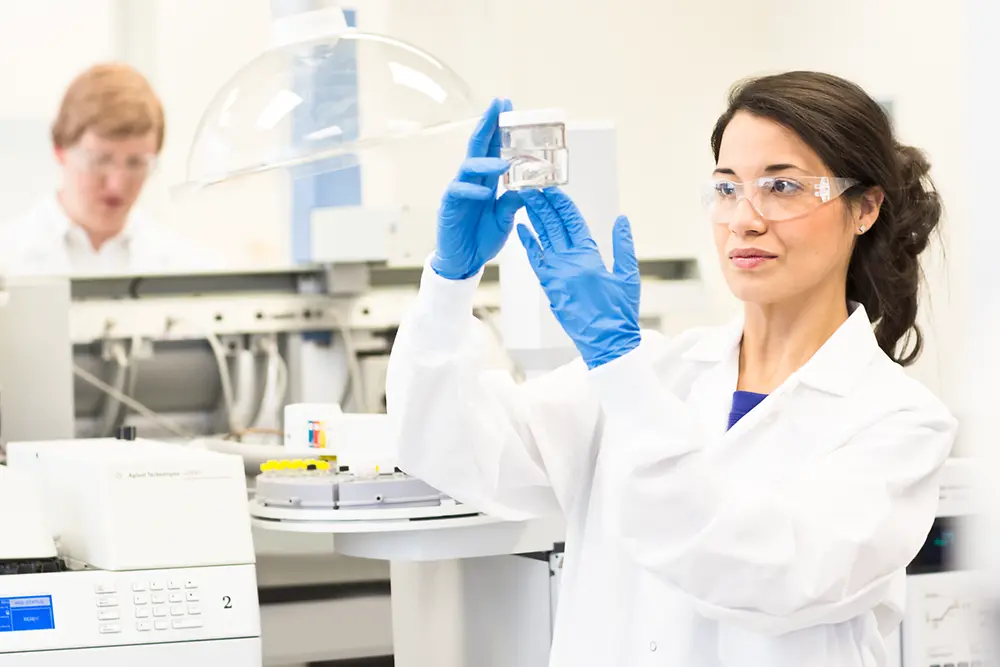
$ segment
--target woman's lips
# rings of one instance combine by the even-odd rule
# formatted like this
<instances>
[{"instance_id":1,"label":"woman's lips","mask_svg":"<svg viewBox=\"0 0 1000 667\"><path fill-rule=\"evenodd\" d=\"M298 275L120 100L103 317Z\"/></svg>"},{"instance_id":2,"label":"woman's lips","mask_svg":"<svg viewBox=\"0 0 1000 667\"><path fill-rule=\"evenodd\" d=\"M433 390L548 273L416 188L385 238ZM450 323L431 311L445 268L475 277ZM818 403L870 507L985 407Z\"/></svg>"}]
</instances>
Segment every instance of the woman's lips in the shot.
<instances>
[{"instance_id":1,"label":"woman's lips","mask_svg":"<svg viewBox=\"0 0 1000 667\"><path fill-rule=\"evenodd\" d=\"M729 257L732 264L738 268L746 270L755 269L776 258L775 256L761 255L743 255Z\"/></svg>"}]
</instances>

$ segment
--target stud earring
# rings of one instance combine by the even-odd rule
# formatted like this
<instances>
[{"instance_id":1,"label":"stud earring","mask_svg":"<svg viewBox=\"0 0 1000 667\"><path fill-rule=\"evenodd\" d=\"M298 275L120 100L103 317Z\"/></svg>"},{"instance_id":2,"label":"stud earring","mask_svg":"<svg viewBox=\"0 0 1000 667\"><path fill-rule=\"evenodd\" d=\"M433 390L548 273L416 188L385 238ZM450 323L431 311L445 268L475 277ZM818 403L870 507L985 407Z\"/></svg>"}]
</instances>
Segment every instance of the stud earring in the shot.
<instances>
[{"instance_id":1,"label":"stud earring","mask_svg":"<svg viewBox=\"0 0 1000 667\"><path fill-rule=\"evenodd\" d=\"M858 232L861 234L863 234L864 233L866 229L864 225L860 225L858 228Z\"/></svg>"}]
</instances>

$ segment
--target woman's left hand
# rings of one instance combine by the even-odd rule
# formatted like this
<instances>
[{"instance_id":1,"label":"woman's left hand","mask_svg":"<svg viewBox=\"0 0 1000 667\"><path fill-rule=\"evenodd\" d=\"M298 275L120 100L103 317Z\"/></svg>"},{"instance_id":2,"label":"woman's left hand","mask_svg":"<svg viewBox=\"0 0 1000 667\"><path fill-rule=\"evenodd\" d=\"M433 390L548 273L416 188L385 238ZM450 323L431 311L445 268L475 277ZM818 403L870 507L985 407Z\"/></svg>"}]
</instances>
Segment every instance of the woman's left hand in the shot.
<instances>
[{"instance_id":1,"label":"woman's left hand","mask_svg":"<svg viewBox=\"0 0 1000 667\"><path fill-rule=\"evenodd\" d=\"M518 235L527 252L531 265L549 299L551 308L562 327L574 342L588 367L592 369L622 356L639 345L641 338L639 324L640 278L629 222L623 215L616 220L613 233L614 270L608 271L586 223L573 201L559 189L551 188L543 191L528 190L520 192L538 239L523 225L518 225Z\"/></svg>"}]
</instances>

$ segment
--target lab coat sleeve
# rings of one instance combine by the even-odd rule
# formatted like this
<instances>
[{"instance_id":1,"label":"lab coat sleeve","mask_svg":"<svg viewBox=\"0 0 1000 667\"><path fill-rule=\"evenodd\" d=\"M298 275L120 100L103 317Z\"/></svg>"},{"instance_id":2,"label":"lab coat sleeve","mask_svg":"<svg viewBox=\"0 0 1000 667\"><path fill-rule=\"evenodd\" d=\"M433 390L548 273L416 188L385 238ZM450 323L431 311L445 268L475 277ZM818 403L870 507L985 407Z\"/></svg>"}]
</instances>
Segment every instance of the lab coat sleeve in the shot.
<instances>
[{"instance_id":1,"label":"lab coat sleeve","mask_svg":"<svg viewBox=\"0 0 1000 667\"><path fill-rule=\"evenodd\" d=\"M484 325L473 317L472 310L479 277L458 281L444 279L425 266L416 306L402 322L391 352L386 384L387 409L395 429L400 467L460 501L503 519L518 520L562 513L575 502L588 468L593 465L599 407L594 393L588 385L585 366L579 361L518 386L506 370L490 370L485 366L490 337Z\"/></svg>"},{"instance_id":2,"label":"lab coat sleeve","mask_svg":"<svg viewBox=\"0 0 1000 667\"><path fill-rule=\"evenodd\" d=\"M632 558L659 578L693 598L701 614L761 634L780 635L816 625L846 621L886 603L900 572L919 551L935 517L939 491L937 474L952 449L957 424L944 407L932 400L890 413L856 433L845 445L787 476L765 481L748 471L747 478L736 483L719 479L702 448L706 441L681 401L664 387L652 370L641 345L637 350L590 373L608 422L602 456L614 488L608 519Z\"/></svg>"}]
</instances>

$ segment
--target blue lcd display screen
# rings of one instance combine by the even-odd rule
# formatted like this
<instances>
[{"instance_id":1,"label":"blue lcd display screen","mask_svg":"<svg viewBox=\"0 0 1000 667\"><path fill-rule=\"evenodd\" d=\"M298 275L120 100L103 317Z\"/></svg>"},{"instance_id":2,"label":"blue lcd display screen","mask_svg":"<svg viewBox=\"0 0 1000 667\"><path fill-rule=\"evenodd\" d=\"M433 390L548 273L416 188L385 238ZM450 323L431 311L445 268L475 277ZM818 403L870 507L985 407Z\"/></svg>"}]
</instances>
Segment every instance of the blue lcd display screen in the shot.
<instances>
[{"instance_id":1,"label":"blue lcd display screen","mask_svg":"<svg viewBox=\"0 0 1000 667\"><path fill-rule=\"evenodd\" d=\"M54 629L54 616L51 596L43 596L0 598L0 633Z\"/></svg>"}]
</instances>

